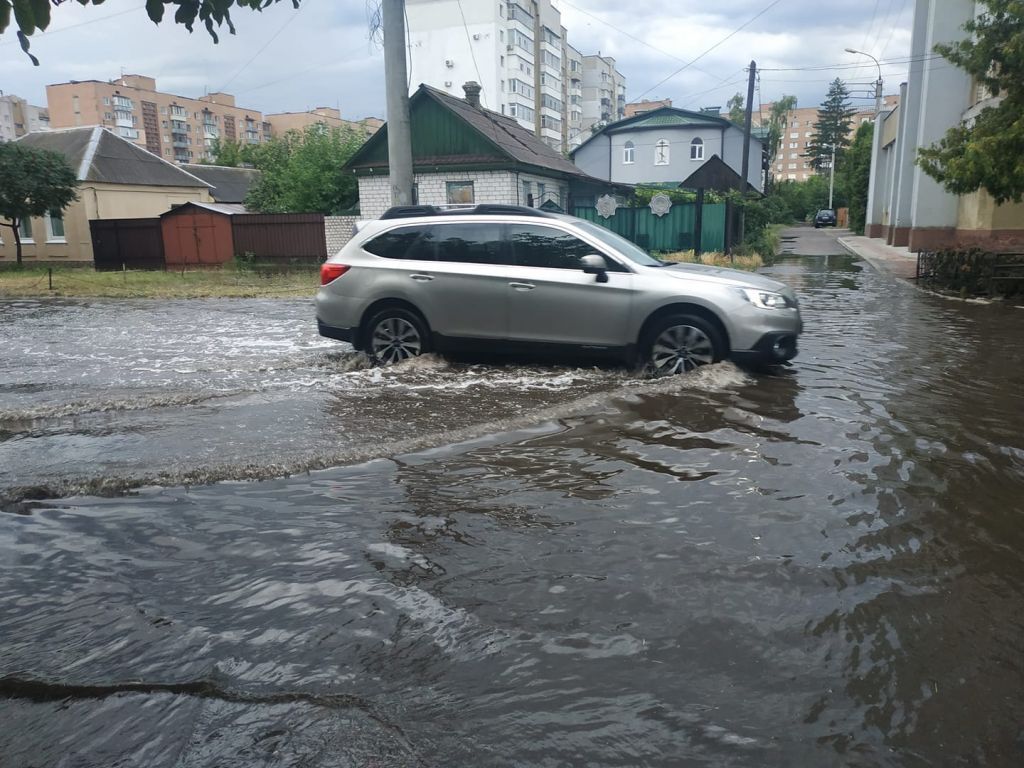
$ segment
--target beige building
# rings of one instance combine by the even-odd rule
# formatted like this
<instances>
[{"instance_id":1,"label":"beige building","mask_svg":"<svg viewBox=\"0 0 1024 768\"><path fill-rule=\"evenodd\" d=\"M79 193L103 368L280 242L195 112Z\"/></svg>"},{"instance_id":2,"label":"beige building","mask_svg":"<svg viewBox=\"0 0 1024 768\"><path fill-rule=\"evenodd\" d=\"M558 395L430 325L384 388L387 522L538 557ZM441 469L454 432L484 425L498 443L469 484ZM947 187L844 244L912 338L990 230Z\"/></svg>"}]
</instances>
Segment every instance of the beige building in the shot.
<instances>
[{"instance_id":1,"label":"beige building","mask_svg":"<svg viewBox=\"0 0 1024 768\"><path fill-rule=\"evenodd\" d=\"M25 134L49 129L49 118L47 109L29 104L26 100L14 95L0 95L0 141L10 141Z\"/></svg>"},{"instance_id":2,"label":"beige building","mask_svg":"<svg viewBox=\"0 0 1024 768\"><path fill-rule=\"evenodd\" d=\"M364 133L368 136L373 134L385 122L380 118L365 118L360 121L352 121L342 118L339 109L325 107L319 107L306 112L288 112L265 115L265 121L270 127L272 137L281 136L292 130L302 130L309 126L321 124L331 128L346 128Z\"/></svg>"},{"instance_id":3,"label":"beige building","mask_svg":"<svg viewBox=\"0 0 1024 768\"><path fill-rule=\"evenodd\" d=\"M270 139L271 130L259 111L236 106L234 96L224 93L212 93L195 99L157 91L155 78L139 75L126 75L114 81L73 81L47 86L47 100L52 128L99 125L167 160L182 163L212 159L211 148L217 138L252 144Z\"/></svg>"},{"instance_id":4,"label":"beige building","mask_svg":"<svg viewBox=\"0 0 1024 768\"><path fill-rule=\"evenodd\" d=\"M596 130L603 126L624 118L626 102L625 96L626 84L625 77L617 70L615 59L598 54L583 56L582 101L581 134L569 144L574 148L583 143Z\"/></svg>"},{"instance_id":5,"label":"beige building","mask_svg":"<svg viewBox=\"0 0 1024 768\"><path fill-rule=\"evenodd\" d=\"M176 206L190 201L211 202L210 185L173 164L154 156L130 141L120 138L109 129L93 126L29 134L17 140L27 146L55 151L63 155L77 172L79 183L77 200L61 212L52 212L46 216L23 221L20 230L23 257L26 262L70 261L75 262L93 262L93 248L89 224L90 220L156 217ZM0 264L14 262L16 258L15 242L10 229L4 226L0 231Z\"/></svg>"},{"instance_id":6,"label":"beige building","mask_svg":"<svg viewBox=\"0 0 1024 768\"><path fill-rule=\"evenodd\" d=\"M625 105L624 116L627 118L655 110L662 107L672 107L672 100L668 98L661 100L647 100L630 103Z\"/></svg>"},{"instance_id":7,"label":"beige building","mask_svg":"<svg viewBox=\"0 0 1024 768\"><path fill-rule=\"evenodd\" d=\"M787 115L787 123L772 172L776 180L786 180L803 181L815 175L810 158L806 157L808 146L816 134L815 128L818 118L818 106L793 109ZM862 123L874 121L874 104L869 107L858 109L853 116L851 126L851 139ZM765 103L753 116L754 126L769 119L772 103ZM898 94L883 97L883 113L899 104L900 98ZM721 115L728 119L728 112Z\"/></svg>"}]
</instances>

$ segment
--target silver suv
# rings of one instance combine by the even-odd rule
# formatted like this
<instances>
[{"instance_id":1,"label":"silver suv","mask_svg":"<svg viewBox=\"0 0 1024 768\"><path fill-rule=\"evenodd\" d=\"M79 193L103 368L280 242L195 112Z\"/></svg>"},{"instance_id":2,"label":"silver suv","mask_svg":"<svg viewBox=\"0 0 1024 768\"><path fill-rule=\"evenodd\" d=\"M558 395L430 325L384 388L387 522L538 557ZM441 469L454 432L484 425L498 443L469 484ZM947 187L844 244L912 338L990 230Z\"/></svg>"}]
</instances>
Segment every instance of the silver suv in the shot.
<instances>
[{"instance_id":1,"label":"silver suv","mask_svg":"<svg viewBox=\"0 0 1024 768\"><path fill-rule=\"evenodd\" d=\"M444 352L475 346L485 351L526 352L570 349L590 355L610 355L648 368L655 374L681 373L725 358L748 363L778 363L795 357L802 324L795 293L784 284L755 274L700 265L672 264L656 260L631 242L592 222L519 206L481 205L448 211L428 206L393 207L381 219L363 223L345 247L322 266L316 309L320 335L349 342L381 364L389 364L434 350Z\"/></svg>"}]
</instances>

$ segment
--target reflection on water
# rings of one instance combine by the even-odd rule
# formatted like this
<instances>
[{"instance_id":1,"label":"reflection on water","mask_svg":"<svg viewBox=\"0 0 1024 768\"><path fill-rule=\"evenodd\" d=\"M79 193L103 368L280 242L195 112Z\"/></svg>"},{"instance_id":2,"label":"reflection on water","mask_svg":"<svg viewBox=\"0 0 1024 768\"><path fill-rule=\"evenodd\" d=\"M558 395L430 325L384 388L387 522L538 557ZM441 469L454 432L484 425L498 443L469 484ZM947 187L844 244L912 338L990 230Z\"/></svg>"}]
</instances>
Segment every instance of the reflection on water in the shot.
<instances>
[{"instance_id":1,"label":"reflection on water","mask_svg":"<svg viewBox=\"0 0 1024 768\"><path fill-rule=\"evenodd\" d=\"M342 441L371 433L361 415L386 434L426 437L441 419L465 431L454 448L428 441L390 458L265 482L139 489L128 497L38 501L0 519L0 753L3 765L291 766L426 765L1005 766L1024 762L1024 352L1014 309L946 303L833 257L784 260L771 271L799 289L809 331L796 366L775 376L749 376L725 367L684 383L633 381L627 372L427 364L427 372L330 374L320 405ZM471 428L487 421L513 430L492 435ZM214 406L213 430L226 409Z\"/></svg>"}]
</instances>

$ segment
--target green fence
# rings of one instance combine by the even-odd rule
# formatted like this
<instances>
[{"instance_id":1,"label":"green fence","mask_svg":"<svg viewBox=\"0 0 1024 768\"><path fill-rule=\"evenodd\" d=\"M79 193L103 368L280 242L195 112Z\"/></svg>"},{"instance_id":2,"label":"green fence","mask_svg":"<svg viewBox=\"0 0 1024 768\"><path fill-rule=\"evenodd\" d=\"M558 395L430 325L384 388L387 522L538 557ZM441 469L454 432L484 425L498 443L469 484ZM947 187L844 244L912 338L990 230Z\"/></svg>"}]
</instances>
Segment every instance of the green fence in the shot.
<instances>
[{"instance_id":1,"label":"green fence","mask_svg":"<svg viewBox=\"0 0 1024 768\"><path fill-rule=\"evenodd\" d=\"M605 227L625 237L648 251L670 252L693 249L696 211L696 204L674 204L665 216L656 216L648 207L634 208L619 207L611 218L600 217L595 207L578 207L573 210L574 215ZM703 205L701 251L725 251L726 207L724 203Z\"/></svg>"}]
</instances>

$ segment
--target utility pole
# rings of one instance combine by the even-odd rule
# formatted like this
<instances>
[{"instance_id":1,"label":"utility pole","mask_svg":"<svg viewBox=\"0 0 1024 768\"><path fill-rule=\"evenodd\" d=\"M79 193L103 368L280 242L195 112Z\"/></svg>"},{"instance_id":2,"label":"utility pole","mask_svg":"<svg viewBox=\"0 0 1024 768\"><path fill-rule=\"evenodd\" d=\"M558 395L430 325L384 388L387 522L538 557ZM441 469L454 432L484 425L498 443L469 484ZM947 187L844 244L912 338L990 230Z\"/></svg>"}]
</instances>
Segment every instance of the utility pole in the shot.
<instances>
[{"instance_id":1,"label":"utility pole","mask_svg":"<svg viewBox=\"0 0 1024 768\"><path fill-rule=\"evenodd\" d=\"M742 188L745 192L749 171L752 119L752 104L754 93L756 74L756 62L752 60L750 63L745 116L743 153L742 162Z\"/></svg>"},{"instance_id":2,"label":"utility pole","mask_svg":"<svg viewBox=\"0 0 1024 768\"><path fill-rule=\"evenodd\" d=\"M828 206L829 210L833 210L833 201L834 181L836 157L836 146L834 140L831 146L830 174L829 189L829 202Z\"/></svg>"},{"instance_id":3,"label":"utility pole","mask_svg":"<svg viewBox=\"0 0 1024 768\"><path fill-rule=\"evenodd\" d=\"M406 32L405 27L405 0L382 0L382 15L384 40L389 173L392 205L412 205L413 173L408 85Z\"/></svg>"}]
</instances>

